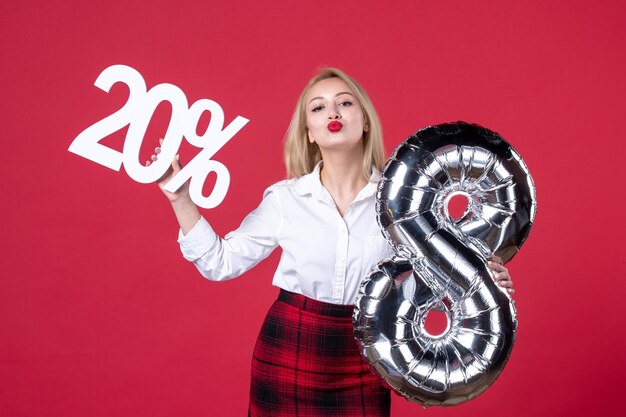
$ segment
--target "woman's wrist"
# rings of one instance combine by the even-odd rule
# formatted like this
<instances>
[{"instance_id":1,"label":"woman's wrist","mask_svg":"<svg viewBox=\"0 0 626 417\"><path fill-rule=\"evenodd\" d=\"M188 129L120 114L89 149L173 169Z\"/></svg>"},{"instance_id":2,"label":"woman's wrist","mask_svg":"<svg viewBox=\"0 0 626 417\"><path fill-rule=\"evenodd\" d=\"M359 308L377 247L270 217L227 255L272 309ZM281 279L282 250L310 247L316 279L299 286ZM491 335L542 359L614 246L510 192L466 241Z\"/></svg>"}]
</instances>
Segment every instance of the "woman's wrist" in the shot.
<instances>
[{"instance_id":1,"label":"woman's wrist","mask_svg":"<svg viewBox=\"0 0 626 417\"><path fill-rule=\"evenodd\" d=\"M180 195L175 199L169 201L172 205L174 209L180 208L184 208L191 205L195 206L189 194L190 193L184 193Z\"/></svg>"},{"instance_id":2,"label":"woman's wrist","mask_svg":"<svg viewBox=\"0 0 626 417\"><path fill-rule=\"evenodd\" d=\"M171 202L172 206L181 229L185 236L201 218L200 212L195 204L191 199L188 194L186 194Z\"/></svg>"}]
</instances>

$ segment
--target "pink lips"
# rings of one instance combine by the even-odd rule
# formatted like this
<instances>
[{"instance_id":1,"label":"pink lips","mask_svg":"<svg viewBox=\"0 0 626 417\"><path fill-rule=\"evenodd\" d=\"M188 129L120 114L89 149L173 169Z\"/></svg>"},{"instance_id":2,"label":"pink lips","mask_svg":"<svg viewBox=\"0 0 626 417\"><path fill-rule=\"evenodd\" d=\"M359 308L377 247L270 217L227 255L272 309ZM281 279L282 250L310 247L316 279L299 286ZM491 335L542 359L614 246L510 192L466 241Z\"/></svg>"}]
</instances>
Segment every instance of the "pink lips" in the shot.
<instances>
[{"instance_id":1,"label":"pink lips","mask_svg":"<svg viewBox=\"0 0 626 417\"><path fill-rule=\"evenodd\" d=\"M341 122L337 121L331 121L327 126L328 130L333 133L337 132L341 130L343 126Z\"/></svg>"}]
</instances>

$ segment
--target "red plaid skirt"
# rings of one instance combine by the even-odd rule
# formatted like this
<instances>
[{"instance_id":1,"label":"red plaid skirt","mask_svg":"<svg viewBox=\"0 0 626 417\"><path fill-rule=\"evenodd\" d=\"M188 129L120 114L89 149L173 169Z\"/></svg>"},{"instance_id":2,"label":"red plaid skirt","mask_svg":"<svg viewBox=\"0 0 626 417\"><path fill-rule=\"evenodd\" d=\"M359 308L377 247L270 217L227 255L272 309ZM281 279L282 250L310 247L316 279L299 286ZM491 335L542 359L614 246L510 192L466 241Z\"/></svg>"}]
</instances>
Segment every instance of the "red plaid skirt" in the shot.
<instances>
[{"instance_id":1,"label":"red plaid skirt","mask_svg":"<svg viewBox=\"0 0 626 417\"><path fill-rule=\"evenodd\" d=\"M352 316L353 306L335 305L314 300L301 295L281 290L278 299L271 308L262 327L253 355L249 416L297 416L301 417L320 416L390 416L390 393L379 376L373 374L360 354L358 344L353 335Z\"/></svg>"}]
</instances>

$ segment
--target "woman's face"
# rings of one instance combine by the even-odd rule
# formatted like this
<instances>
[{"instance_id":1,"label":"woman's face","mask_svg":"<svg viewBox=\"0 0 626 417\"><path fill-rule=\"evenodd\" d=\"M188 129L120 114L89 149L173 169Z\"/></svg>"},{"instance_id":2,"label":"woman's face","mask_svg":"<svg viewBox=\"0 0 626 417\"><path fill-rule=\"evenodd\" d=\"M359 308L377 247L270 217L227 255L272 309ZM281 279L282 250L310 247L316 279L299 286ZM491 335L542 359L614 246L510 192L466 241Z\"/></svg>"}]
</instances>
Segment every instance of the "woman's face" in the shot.
<instances>
[{"instance_id":1,"label":"woman's face","mask_svg":"<svg viewBox=\"0 0 626 417\"><path fill-rule=\"evenodd\" d=\"M350 150L362 145L363 132L368 129L364 121L364 117L361 107L348 86L340 78L329 78L318 82L310 89L305 99L306 120L309 140L318 144L323 153L335 150Z\"/></svg>"}]
</instances>

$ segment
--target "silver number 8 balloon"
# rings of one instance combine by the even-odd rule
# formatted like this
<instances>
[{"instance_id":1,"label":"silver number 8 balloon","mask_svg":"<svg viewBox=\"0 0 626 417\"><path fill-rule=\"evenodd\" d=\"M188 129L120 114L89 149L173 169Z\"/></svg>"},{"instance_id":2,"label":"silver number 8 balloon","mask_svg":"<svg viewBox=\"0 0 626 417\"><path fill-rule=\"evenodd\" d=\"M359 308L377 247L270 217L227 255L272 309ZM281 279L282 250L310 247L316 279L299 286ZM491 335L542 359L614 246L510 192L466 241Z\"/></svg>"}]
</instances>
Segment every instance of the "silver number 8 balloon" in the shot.
<instances>
[{"instance_id":1,"label":"silver number 8 balloon","mask_svg":"<svg viewBox=\"0 0 626 417\"><path fill-rule=\"evenodd\" d=\"M505 263L515 255L528 235L536 212L535 188L525 163L517 152L498 134L476 125L459 122L424 128L400 144L386 163L378 188L376 209L379 226L396 253L393 259L382 260L361 285L353 318L356 338L362 344L362 353L372 367L390 386L409 400L428 406L434 405L445 406L460 404L477 396L492 384L505 366L513 346L517 325L515 306L507 291L494 283L485 261L492 255L498 255ZM441 335L430 335L425 327L425 318L431 310L441 311L447 316L447 328ZM464 214L455 220L448 211L449 200L458 194L469 200Z\"/></svg>"}]
</instances>

